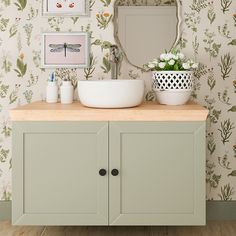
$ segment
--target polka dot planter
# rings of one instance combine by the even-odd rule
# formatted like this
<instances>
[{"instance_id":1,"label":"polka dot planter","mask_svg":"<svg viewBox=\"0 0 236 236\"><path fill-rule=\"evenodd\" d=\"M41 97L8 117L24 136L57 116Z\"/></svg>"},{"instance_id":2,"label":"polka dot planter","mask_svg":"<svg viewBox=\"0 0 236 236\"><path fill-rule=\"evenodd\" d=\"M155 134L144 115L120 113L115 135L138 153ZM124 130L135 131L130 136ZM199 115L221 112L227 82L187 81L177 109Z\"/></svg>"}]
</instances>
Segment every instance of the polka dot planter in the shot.
<instances>
[{"instance_id":1,"label":"polka dot planter","mask_svg":"<svg viewBox=\"0 0 236 236\"><path fill-rule=\"evenodd\" d=\"M153 71L153 89L155 92L158 100L160 104L173 105L182 105L186 103L189 99L191 94L193 85L192 76L192 71Z\"/></svg>"}]
</instances>

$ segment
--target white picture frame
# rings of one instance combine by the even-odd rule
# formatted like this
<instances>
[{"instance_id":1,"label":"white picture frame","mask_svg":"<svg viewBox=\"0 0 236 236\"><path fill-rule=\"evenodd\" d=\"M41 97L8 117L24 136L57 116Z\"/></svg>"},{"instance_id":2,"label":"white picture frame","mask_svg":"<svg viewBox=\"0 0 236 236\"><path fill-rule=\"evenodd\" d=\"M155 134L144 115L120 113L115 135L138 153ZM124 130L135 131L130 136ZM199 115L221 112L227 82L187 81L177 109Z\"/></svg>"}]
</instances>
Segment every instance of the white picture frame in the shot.
<instances>
[{"instance_id":1,"label":"white picture frame","mask_svg":"<svg viewBox=\"0 0 236 236\"><path fill-rule=\"evenodd\" d=\"M88 16L89 14L89 4L88 0L80 0L76 5L76 1L70 0L42 0L42 16L60 16L64 17L83 16ZM72 6L73 4L73 8Z\"/></svg>"},{"instance_id":2,"label":"white picture frame","mask_svg":"<svg viewBox=\"0 0 236 236\"><path fill-rule=\"evenodd\" d=\"M89 34L86 32L42 32L41 53L41 68L87 68L89 65L89 53L90 45Z\"/></svg>"}]
</instances>

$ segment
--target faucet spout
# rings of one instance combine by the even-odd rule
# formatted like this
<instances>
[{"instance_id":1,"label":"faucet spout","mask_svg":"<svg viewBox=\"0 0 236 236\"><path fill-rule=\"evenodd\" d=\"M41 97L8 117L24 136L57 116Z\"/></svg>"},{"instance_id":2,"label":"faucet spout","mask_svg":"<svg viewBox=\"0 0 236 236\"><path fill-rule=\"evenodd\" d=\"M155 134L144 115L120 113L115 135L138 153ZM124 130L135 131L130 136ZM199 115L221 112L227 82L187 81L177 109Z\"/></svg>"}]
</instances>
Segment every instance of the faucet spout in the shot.
<instances>
[{"instance_id":1,"label":"faucet spout","mask_svg":"<svg viewBox=\"0 0 236 236\"><path fill-rule=\"evenodd\" d=\"M120 61L120 53L119 49L117 45L111 45L110 50L110 55L109 59L111 64L111 79L118 79L118 65Z\"/></svg>"}]
</instances>

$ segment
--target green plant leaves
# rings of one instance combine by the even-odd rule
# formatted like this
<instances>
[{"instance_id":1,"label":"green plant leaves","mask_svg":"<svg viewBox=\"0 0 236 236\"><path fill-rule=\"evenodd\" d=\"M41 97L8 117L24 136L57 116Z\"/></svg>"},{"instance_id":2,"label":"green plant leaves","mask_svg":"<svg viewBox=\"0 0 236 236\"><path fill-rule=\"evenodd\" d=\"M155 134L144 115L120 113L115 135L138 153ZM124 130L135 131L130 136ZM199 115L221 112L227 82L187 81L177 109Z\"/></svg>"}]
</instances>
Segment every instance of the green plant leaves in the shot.
<instances>
[{"instance_id":1,"label":"green plant leaves","mask_svg":"<svg viewBox=\"0 0 236 236\"><path fill-rule=\"evenodd\" d=\"M27 65L28 64L24 63L22 59L18 58L17 61L17 69L14 69L14 70L17 74L18 77L23 77L25 74L27 70Z\"/></svg>"},{"instance_id":2,"label":"green plant leaves","mask_svg":"<svg viewBox=\"0 0 236 236\"><path fill-rule=\"evenodd\" d=\"M104 73L109 73L111 69L111 64L108 57L104 56L106 57L103 57L103 66L100 67L102 68Z\"/></svg>"},{"instance_id":3,"label":"green plant leaves","mask_svg":"<svg viewBox=\"0 0 236 236\"><path fill-rule=\"evenodd\" d=\"M13 3L18 7L17 10L22 11L24 10L27 4L27 0L17 0L17 2Z\"/></svg>"},{"instance_id":4,"label":"green plant leaves","mask_svg":"<svg viewBox=\"0 0 236 236\"><path fill-rule=\"evenodd\" d=\"M234 170L229 174L227 175L230 176L236 177L236 170Z\"/></svg>"},{"instance_id":5,"label":"green plant leaves","mask_svg":"<svg viewBox=\"0 0 236 236\"><path fill-rule=\"evenodd\" d=\"M235 105L231 107L228 111L229 112L236 112L236 105Z\"/></svg>"},{"instance_id":6,"label":"green plant leaves","mask_svg":"<svg viewBox=\"0 0 236 236\"><path fill-rule=\"evenodd\" d=\"M236 46L236 39L233 39L232 41L227 44L230 45Z\"/></svg>"}]
</instances>

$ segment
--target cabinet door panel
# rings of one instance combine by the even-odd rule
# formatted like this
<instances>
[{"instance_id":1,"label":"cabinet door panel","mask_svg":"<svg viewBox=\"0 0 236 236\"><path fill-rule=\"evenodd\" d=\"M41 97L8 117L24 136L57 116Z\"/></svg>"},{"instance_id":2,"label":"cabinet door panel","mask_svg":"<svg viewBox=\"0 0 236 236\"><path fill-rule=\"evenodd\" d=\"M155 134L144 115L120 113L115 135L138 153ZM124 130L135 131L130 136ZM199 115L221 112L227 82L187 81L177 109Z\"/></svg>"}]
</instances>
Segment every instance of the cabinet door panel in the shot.
<instances>
[{"instance_id":1,"label":"cabinet door panel","mask_svg":"<svg viewBox=\"0 0 236 236\"><path fill-rule=\"evenodd\" d=\"M71 124L62 122L58 123L21 123L14 124L14 129L15 137L13 141L16 146L13 158L13 217L16 224L77 224L108 224L108 176L101 177L98 173L100 168L108 169L108 126L106 122L88 123L80 122ZM14 191L20 183L23 188L21 193ZM17 146L16 139L21 140L21 144L23 148ZM23 172L19 169L23 167Z\"/></svg>"},{"instance_id":2,"label":"cabinet door panel","mask_svg":"<svg viewBox=\"0 0 236 236\"><path fill-rule=\"evenodd\" d=\"M183 123L179 122L113 122L110 128L110 169L119 167L120 173L119 177L111 176L109 188L110 194L110 224L118 225L133 224L152 224L156 225L160 224L203 224L205 220L204 213L205 192L204 185L204 166L205 162L204 143L204 124L187 122Z\"/></svg>"}]
</instances>

